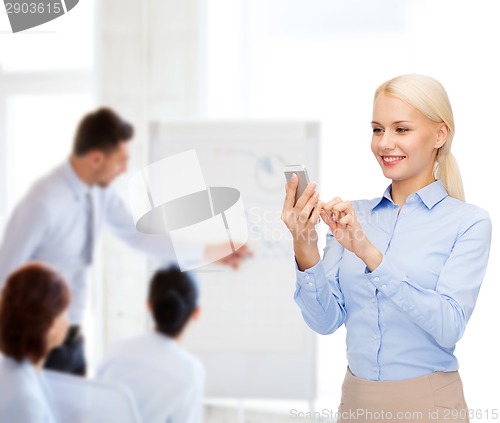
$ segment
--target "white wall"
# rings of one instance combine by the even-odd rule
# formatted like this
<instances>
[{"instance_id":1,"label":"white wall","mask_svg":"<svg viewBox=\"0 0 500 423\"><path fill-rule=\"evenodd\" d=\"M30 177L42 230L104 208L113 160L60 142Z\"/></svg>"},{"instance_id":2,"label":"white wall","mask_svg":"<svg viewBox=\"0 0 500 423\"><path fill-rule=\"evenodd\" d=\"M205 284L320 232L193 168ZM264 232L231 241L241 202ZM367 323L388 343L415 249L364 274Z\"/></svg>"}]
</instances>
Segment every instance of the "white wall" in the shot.
<instances>
[{"instance_id":1,"label":"white wall","mask_svg":"<svg viewBox=\"0 0 500 423\"><path fill-rule=\"evenodd\" d=\"M139 2L135 0L103 0L98 3L97 51L99 103L110 105L126 118L132 122L135 128L135 136L130 145L131 152L130 175L149 162L149 122L199 116L199 107L201 103L202 37L204 10L202 0L151 0ZM103 350L113 339L143 331L148 323L145 305L146 289L149 276L146 257L122 244L112 237L105 237L103 244L103 268L101 288L103 301L102 305L103 321L102 330ZM127 197L126 184L123 184L125 197Z\"/></svg>"}]
</instances>

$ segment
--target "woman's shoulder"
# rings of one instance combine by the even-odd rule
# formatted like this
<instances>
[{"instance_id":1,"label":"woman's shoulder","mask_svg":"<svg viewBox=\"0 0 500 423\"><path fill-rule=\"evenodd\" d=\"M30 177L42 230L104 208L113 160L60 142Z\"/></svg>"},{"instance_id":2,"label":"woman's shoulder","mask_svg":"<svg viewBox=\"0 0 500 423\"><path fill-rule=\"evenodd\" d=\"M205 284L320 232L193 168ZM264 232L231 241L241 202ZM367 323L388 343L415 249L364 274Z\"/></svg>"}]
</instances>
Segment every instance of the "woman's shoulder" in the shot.
<instances>
[{"instance_id":1,"label":"woman's shoulder","mask_svg":"<svg viewBox=\"0 0 500 423\"><path fill-rule=\"evenodd\" d=\"M22 387L24 385L29 387L35 376L35 371L29 363L25 362L19 362L9 357L0 357L0 373L1 377L0 380L3 384L7 384L10 386Z\"/></svg>"},{"instance_id":2,"label":"woman's shoulder","mask_svg":"<svg viewBox=\"0 0 500 423\"><path fill-rule=\"evenodd\" d=\"M29 415L38 416L47 412L47 403L42 390L38 382L35 371L30 364L17 362L11 359L3 357L0 361L0 390L2 393L0 401L0 409L8 410L18 419L25 415Z\"/></svg>"},{"instance_id":3,"label":"woman's shoulder","mask_svg":"<svg viewBox=\"0 0 500 423\"><path fill-rule=\"evenodd\" d=\"M459 233L467 232L472 227L481 228L487 233L491 233L492 225L490 215L485 209L474 204L457 199L453 197L448 196L438 205L442 213L443 213L447 216L455 216L456 221L460 223L460 228Z\"/></svg>"},{"instance_id":4,"label":"woman's shoulder","mask_svg":"<svg viewBox=\"0 0 500 423\"><path fill-rule=\"evenodd\" d=\"M447 195L440 201L432 205L431 209L437 206L436 208L441 210L446 209L452 212L462 213L467 217L481 219L489 219L489 213L484 209L474 204L463 201ZM362 199L350 200L353 206L356 211L361 210L371 210L385 201L391 202L390 200L383 196L369 199Z\"/></svg>"},{"instance_id":5,"label":"woman's shoulder","mask_svg":"<svg viewBox=\"0 0 500 423\"><path fill-rule=\"evenodd\" d=\"M453 197L448 196L443 200L443 204L451 208L453 208L467 214L468 215L482 217L489 217L489 213L483 208L475 204L463 201Z\"/></svg>"}]
</instances>

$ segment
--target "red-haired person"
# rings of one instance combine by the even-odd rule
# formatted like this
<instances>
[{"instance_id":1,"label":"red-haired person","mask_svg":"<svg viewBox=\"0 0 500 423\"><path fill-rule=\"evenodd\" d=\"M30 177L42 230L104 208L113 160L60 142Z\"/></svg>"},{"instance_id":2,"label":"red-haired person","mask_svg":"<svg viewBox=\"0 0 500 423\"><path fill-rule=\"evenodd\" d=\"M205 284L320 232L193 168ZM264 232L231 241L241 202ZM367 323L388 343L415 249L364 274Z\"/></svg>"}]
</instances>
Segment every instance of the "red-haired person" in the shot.
<instances>
[{"instance_id":1,"label":"red-haired person","mask_svg":"<svg viewBox=\"0 0 500 423\"><path fill-rule=\"evenodd\" d=\"M50 268L40 263L29 263L17 270L8 277L0 298L0 350L4 356L0 360L0 421L20 423L52 423L57 422L51 399L51 393L40 371L48 354L62 343L66 335L68 327L67 311L70 300L69 288L60 275Z\"/></svg>"}]
</instances>

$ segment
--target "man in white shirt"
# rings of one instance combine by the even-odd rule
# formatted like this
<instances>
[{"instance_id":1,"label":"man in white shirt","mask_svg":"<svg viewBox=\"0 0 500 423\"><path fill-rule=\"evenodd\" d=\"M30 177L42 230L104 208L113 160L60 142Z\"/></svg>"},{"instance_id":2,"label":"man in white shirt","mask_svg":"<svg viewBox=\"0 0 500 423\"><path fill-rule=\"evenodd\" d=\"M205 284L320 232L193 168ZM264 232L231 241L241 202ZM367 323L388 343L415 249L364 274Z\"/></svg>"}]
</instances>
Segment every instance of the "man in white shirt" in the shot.
<instances>
[{"instance_id":1,"label":"man in white shirt","mask_svg":"<svg viewBox=\"0 0 500 423\"><path fill-rule=\"evenodd\" d=\"M53 351L46 362L46 368L82 375L87 371L83 348L83 338L80 331L87 294L87 272L92 262L95 241L103 226L107 225L114 234L130 245L165 262L176 262L175 253L169 236L142 234L136 230L133 219L128 209L111 186L115 178L126 171L129 157L128 142L133 136L133 127L108 108L101 108L85 116L78 126L70 159L38 181L34 185L16 207L6 227L0 250L0 288L5 281L8 274L24 263L30 261L43 261L58 270L68 282L71 288L72 298L69 313L71 325L66 341L63 346ZM188 249L194 263L212 255L217 246L209 246L202 252L199 247ZM249 253L245 246L236 252L222 260L222 264L238 267L240 260Z\"/></svg>"},{"instance_id":2,"label":"man in white shirt","mask_svg":"<svg viewBox=\"0 0 500 423\"><path fill-rule=\"evenodd\" d=\"M192 321L198 319L200 312L198 305L198 290L195 282L187 272L181 272L175 267L157 271L150 283L148 298L148 306L154 320L155 331L116 342L98 368L97 377L102 380L119 383L127 387L135 398L142 421L149 423L199 423L203 420L202 405L205 382L205 372L200 360L180 346L179 341Z\"/></svg>"}]
</instances>

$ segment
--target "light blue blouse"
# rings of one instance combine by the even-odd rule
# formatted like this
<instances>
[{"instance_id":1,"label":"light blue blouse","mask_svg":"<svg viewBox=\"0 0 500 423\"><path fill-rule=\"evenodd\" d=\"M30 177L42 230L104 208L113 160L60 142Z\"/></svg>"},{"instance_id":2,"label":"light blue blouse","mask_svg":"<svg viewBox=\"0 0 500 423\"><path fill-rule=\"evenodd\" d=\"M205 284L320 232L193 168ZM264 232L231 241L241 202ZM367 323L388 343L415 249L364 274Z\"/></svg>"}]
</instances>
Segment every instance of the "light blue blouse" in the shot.
<instances>
[{"instance_id":1,"label":"light blue blouse","mask_svg":"<svg viewBox=\"0 0 500 423\"><path fill-rule=\"evenodd\" d=\"M391 200L390 185L380 199L353 201L356 214L368 238L384 255L382 262L373 272L369 272L364 263L352 253L344 249L329 231L323 257L318 264L302 272L297 269L297 281L295 299L307 324L318 333L330 334L345 323L348 365L355 376L369 380L398 380L422 376L437 371L453 371L458 369L458 361L454 354L455 345L464 333L465 327L473 311L487 265L491 240L491 223L488 213L481 209L448 196L443 184L438 180L408 197L402 209Z\"/></svg>"},{"instance_id":2,"label":"light blue blouse","mask_svg":"<svg viewBox=\"0 0 500 423\"><path fill-rule=\"evenodd\" d=\"M57 423L50 390L43 379L43 375L37 373L33 365L26 361L19 363L9 357L0 357L0 422L13 423Z\"/></svg>"}]
</instances>

